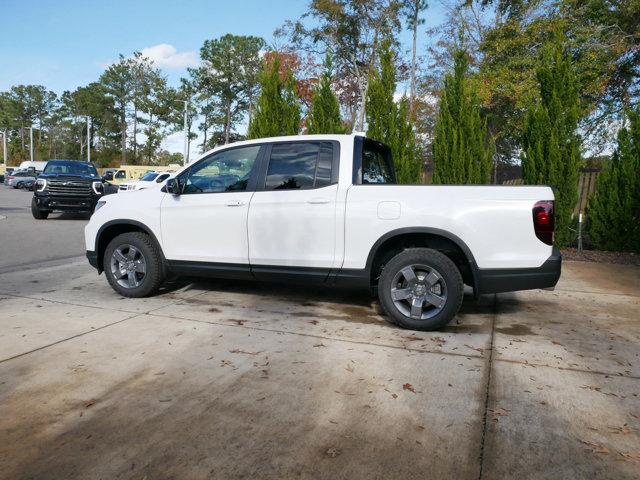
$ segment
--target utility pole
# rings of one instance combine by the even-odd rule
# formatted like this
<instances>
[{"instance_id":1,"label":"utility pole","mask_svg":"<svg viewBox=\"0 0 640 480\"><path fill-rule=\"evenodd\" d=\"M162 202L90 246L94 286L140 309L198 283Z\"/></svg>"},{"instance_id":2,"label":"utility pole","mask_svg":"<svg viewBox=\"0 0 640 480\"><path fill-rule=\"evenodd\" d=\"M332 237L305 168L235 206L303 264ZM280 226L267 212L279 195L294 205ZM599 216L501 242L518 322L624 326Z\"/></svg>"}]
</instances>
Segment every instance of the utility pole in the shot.
<instances>
[{"instance_id":1,"label":"utility pole","mask_svg":"<svg viewBox=\"0 0 640 480\"><path fill-rule=\"evenodd\" d=\"M91 162L90 149L90 117L88 116L86 117L87 127L87 162Z\"/></svg>"},{"instance_id":2,"label":"utility pole","mask_svg":"<svg viewBox=\"0 0 640 480\"><path fill-rule=\"evenodd\" d=\"M185 104L184 111L184 140L183 159L185 165L189 163L188 154L189 154L188 149L189 151L188 144L188 124L187 120L189 100L185 100L184 103Z\"/></svg>"},{"instance_id":3,"label":"utility pole","mask_svg":"<svg viewBox=\"0 0 640 480\"><path fill-rule=\"evenodd\" d=\"M30 126L30 160L33 161L34 161L33 139L33 128L34 127Z\"/></svg>"}]
</instances>

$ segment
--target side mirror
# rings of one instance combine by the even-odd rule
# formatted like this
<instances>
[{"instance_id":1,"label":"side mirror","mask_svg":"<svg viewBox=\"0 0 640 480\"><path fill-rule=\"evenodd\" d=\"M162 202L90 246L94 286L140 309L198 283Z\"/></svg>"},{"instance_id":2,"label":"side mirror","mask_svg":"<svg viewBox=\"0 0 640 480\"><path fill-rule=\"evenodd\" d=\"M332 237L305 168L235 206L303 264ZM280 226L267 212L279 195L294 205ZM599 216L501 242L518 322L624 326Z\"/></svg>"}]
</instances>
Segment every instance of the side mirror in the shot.
<instances>
[{"instance_id":1,"label":"side mirror","mask_svg":"<svg viewBox=\"0 0 640 480\"><path fill-rule=\"evenodd\" d=\"M172 179L168 179L165 186L166 192L175 195L180 195L181 193L181 189L180 184L177 178L170 178Z\"/></svg>"}]
</instances>

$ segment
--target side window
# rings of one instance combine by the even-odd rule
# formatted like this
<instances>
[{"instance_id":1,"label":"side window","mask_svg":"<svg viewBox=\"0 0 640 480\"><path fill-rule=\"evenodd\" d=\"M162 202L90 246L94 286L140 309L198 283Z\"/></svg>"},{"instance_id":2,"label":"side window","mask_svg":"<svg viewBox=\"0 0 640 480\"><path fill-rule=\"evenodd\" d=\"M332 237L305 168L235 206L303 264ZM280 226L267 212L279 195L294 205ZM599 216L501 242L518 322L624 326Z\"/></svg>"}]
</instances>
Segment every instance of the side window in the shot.
<instances>
[{"instance_id":1,"label":"side window","mask_svg":"<svg viewBox=\"0 0 640 480\"><path fill-rule=\"evenodd\" d=\"M273 144L270 157L265 184L265 190L312 189L326 186L331 183L331 172L333 156L333 145L328 142L302 142L298 143L279 143Z\"/></svg>"},{"instance_id":2,"label":"side window","mask_svg":"<svg viewBox=\"0 0 640 480\"><path fill-rule=\"evenodd\" d=\"M362 184L380 184L395 183L387 162L384 153L381 149L369 146L365 142L362 155Z\"/></svg>"},{"instance_id":3,"label":"side window","mask_svg":"<svg viewBox=\"0 0 640 480\"><path fill-rule=\"evenodd\" d=\"M126 172L124 170L120 170L115 174L115 178L120 179L122 179L126 177Z\"/></svg>"},{"instance_id":4,"label":"side window","mask_svg":"<svg viewBox=\"0 0 640 480\"><path fill-rule=\"evenodd\" d=\"M156 183L160 183L167 179L169 175L167 174L162 174L161 176L160 174L156 180Z\"/></svg>"},{"instance_id":5,"label":"side window","mask_svg":"<svg viewBox=\"0 0 640 480\"><path fill-rule=\"evenodd\" d=\"M255 165L261 147L257 145L224 150L216 153L195 165L181 176L180 181L183 185L183 193L187 194L204 193L216 193L234 191L245 191L252 171Z\"/></svg>"}]
</instances>

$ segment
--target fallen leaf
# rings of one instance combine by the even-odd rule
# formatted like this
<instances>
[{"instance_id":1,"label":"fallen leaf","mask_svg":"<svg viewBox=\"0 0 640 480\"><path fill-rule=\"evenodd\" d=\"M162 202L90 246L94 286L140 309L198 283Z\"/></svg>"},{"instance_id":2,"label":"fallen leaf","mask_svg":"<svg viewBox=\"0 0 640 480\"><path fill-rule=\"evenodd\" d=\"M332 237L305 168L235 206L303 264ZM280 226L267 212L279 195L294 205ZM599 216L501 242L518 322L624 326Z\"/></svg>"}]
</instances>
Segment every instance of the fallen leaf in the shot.
<instances>
[{"instance_id":1,"label":"fallen leaf","mask_svg":"<svg viewBox=\"0 0 640 480\"><path fill-rule=\"evenodd\" d=\"M403 385L403 390L408 390L414 393L415 393L415 389L413 387L410 383L406 383L404 384Z\"/></svg>"},{"instance_id":2,"label":"fallen leaf","mask_svg":"<svg viewBox=\"0 0 640 480\"><path fill-rule=\"evenodd\" d=\"M403 338L409 341L419 341L424 339L422 338L414 335L410 335L408 336L404 336Z\"/></svg>"},{"instance_id":3,"label":"fallen leaf","mask_svg":"<svg viewBox=\"0 0 640 480\"><path fill-rule=\"evenodd\" d=\"M85 404L85 408L88 408L94 405L96 401L92 400L86 403Z\"/></svg>"},{"instance_id":4,"label":"fallen leaf","mask_svg":"<svg viewBox=\"0 0 640 480\"><path fill-rule=\"evenodd\" d=\"M619 434L623 434L624 435L632 433L633 429L631 428L626 424L623 424L625 425L619 427L617 426L609 426L611 433Z\"/></svg>"},{"instance_id":5,"label":"fallen leaf","mask_svg":"<svg viewBox=\"0 0 640 480\"><path fill-rule=\"evenodd\" d=\"M591 453L605 454L609 454L610 452L608 448L604 446L600 445L596 443L583 440L578 440L582 443L588 446L590 448L585 450L592 452Z\"/></svg>"},{"instance_id":6,"label":"fallen leaf","mask_svg":"<svg viewBox=\"0 0 640 480\"><path fill-rule=\"evenodd\" d=\"M237 348L233 350L228 351L230 352L228 353L236 353L243 354L256 355L262 353L262 351L254 352L245 351Z\"/></svg>"},{"instance_id":7,"label":"fallen leaf","mask_svg":"<svg viewBox=\"0 0 640 480\"><path fill-rule=\"evenodd\" d=\"M636 460L640 460L640 451L634 452L629 452L631 451L627 452L619 452L620 455L626 459Z\"/></svg>"},{"instance_id":8,"label":"fallen leaf","mask_svg":"<svg viewBox=\"0 0 640 480\"><path fill-rule=\"evenodd\" d=\"M334 458L340 455L341 453L340 449L339 449L335 447L329 447L325 452L326 455L331 458Z\"/></svg>"},{"instance_id":9,"label":"fallen leaf","mask_svg":"<svg viewBox=\"0 0 640 480\"><path fill-rule=\"evenodd\" d=\"M498 421L498 417L504 416L508 416L508 410L507 410L503 408L497 408L495 409L491 409L487 410L491 413L494 421Z\"/></svg>"}]
</instances>

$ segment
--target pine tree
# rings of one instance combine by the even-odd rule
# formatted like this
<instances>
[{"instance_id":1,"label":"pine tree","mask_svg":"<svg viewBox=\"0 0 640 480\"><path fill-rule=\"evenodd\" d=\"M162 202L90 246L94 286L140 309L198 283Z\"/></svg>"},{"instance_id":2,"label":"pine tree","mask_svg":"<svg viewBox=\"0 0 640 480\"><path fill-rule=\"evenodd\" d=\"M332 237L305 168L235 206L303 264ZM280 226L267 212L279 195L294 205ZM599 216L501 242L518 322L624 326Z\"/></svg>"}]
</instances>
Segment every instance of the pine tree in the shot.
<instances>
[{"instance_id":1,"label":"pine tree","mask_svg":"<svg viewBox=\"0 0 640 480\"><path fill-rule=\"evenodd\" d=\"M631 251L640 252L640 111L629 113L630 125L629 129L624 128L619 131L617 147L610 162L606 164L597 179L596 192L589 201L589 205L586 213L588 234L596 247L603 250Z\"/></svg>"},{"instance_id":2,"label":"pine tree","mask_svg":"<svg viewBox=\"0 0 640 480\"><path fill-rule=\"evenodd\" d=\"M328 53L324 62L324 70L319 83L314 92L312 100L311 110L309 115L307 132L310 134L337 134L346 133L342 124L338 100L332 89L332 79L333 69L331 57Z\"/></svg>"},{"instance_id":3,"label":"pine tree","mask_svg":"<svg viewBox=\"0 0 640 480\"><path fill-rule=\"evenodd\" d=\"M394 100L396 85L394 58L390 40L386 39L380 45L379 56L380 68L370 72L366 103L367 137L387 144L391 149L396 171L396 176L399 183L417 183L420 178L420 166L416 148L415 133L411 122L408 101L404 97L398 106Z\"/></svg>"},{"instance_id":4,"label":"pine tree","mask_svg":"<svg viewBox=\"0 0 640 480\"><path fill-rule=\"evenodd\" d=\"M553 187L555 196L556 244L562 246L569 244L573 237L571 230L572 213L578 198L577 186L581 161L580 154L580 138L577 131L580 112L579 103L579 88L571 61L564 52L562 37L557 37L543 49L542 57L537 72L540 93L538 101L529 107L525 122L522 150L522 161L523 177L525 184L546 184Z\"/></svg>"},{"instance_id":5,"label":"pine tree","mask_svg":"<svg viewBox=\"0 0 640 480\"><path fill-rule=\"evenodd\" d=\"M439 111L436 121L434 139L432 147L434 167L433 182L437 184L489 184L494 148L493 142L488 138L486 122L480 115L480 105L474 83L469 80L467 52L460 50L454 54L454 72L445 76Z\"/></svg>"},{"instance_id":6,"label":"pine tree","mask_svg":"<svg viewBox=\"0 0 640 480\"><path fill-rule=\"evenodd\" d=\"M258 100L256 110L251 120L248 131L248 138L251 139L285 135L295 135L299 133L300 119L300 105L296 90L296 84L291 70L287 69L284 76L280 76L280 59L276 54L271 63L265 63L260 79L261 93Z\"/></svg>"}]
</instances>

